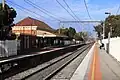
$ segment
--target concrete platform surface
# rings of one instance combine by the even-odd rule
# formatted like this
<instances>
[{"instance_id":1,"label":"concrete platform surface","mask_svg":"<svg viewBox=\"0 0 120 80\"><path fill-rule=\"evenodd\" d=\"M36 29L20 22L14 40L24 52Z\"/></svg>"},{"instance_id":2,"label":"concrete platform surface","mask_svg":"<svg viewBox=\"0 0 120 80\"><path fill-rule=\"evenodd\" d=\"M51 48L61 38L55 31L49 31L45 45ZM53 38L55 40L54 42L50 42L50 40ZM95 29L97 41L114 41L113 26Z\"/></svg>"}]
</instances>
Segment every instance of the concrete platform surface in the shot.
<instances>
[{"instance_id":1,"label":"concrete platform surface","mask_svg":"<svg viewBox=\"0 0 120 80\"><path fill-rule=\"evenodd\" d=\"M117 59L116 61L112 56L108 54L103 50L99 50L100 60L100 64L102 76L102 80L120 80L120 64L118 61L117 63Z\"/></svg>"},{"instance_id":2,"label":"concrete platform surface","mask_svg":"<svg viewBox=\"0 0 120 80\"><path fill-rule=\"evenodd\" d=\"M105 50L101 49L99 49L99 47L98 43L95 43L84 59L80 65L74 73L71 79L72 80L120 80L120 64L115 58L108 54L107 54Z\"/></svg>"}]
</instances>

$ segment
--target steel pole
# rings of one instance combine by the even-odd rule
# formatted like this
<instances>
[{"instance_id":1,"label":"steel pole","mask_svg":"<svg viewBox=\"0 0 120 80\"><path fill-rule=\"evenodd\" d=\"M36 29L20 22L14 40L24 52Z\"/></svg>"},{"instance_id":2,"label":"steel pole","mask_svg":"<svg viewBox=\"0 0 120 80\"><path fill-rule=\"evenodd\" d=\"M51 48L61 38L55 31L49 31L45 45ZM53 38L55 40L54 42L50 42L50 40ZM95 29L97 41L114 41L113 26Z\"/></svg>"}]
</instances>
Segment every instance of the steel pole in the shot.
<instances>
[{"instance_id":1,"label":"steel pole","mask_svg":"<svg viewBox=\"0 0 120 80\"><path fill-rule=\"evenodd\" d=\"M103 24L103 40L105 37L105 21Z\"/></svg>"},{"instance_id":2,"label":"steel pole","mask_svg":"<svg viewBox=\"0 0 120 80\"><path fill-rule=\"evenodd\" d=\"M108 34L108 55L110 52L110 44L111 32L111 25L109 25L110 29L110 30ZM109 13L109 16L111 16L111 13Z\"/></svg>"},{"instance_id":3,"label":"steel pole","mask_svg":"<svg viewBox=\"0 0 120 80\"><path fill-rule=\"evenodd\" d=\"M59 35L61 33L60 28L61 30L61 22L59 22Z\"/></svg>"},{"instance_id":4,"label":"steel pole","mask_svg":"<svg viewBox=\"0 0 120 80\"><path fill-rule=\"evenodd\" d=\"M108 55L110 52L110 31L108 34Z\"/></svg>"},{"instance_id":5,"label":"steel pole","mask_svg":"<svg viewBox=\"0 0 120 80\"><path fill-rule=\"evenodd\" d=\"M2 7L4 11L5 5L5 0L2 0Z\"/></svg>"}]
</instances>

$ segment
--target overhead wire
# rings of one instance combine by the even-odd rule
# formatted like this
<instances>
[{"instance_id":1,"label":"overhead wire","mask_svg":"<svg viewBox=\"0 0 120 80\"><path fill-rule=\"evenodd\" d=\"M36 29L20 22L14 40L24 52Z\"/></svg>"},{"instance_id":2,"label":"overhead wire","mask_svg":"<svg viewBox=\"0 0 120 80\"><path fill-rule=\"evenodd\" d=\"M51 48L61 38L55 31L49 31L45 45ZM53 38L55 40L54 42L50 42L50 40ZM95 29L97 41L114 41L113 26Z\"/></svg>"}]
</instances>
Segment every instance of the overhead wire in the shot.
<instances>
[{"instance_id":1,"label":"overhead wire","mask_svg":"<svg viewBox=\"0 0 120 80\"><path fill-rule=\"evenodd\" d=\"M87 11L88 16L91 20L92 19L89 12L88 7L86 1L87 0L84 0L85 7Z\"/></svg>"},{"instance_id":2,"label":"overhead wire","mask_svg":"<svg viewBox=\"0 0 120 80\"><path fill-rule=\"evenodd\" d=\"M76 21L78 21L66 8L57 0L56 0L59 5L65 10L66 10L69 15Z\"/></svg>"},{"instance_id":3,"label":"overhead wire","mask_svg":"<svg viewBox=\"0 0 120 80\"><path fill-rule=\"evenodd\" d=\"M80 20L81 21L78 16L76 15L70 7L68 3L67 4L66 0L63 0L66 5L70 10L79 22ZM84 24L81 24L81 22L80 23L80 25L82 25Z\"/></svg>"},{"instance_id":4,"label":"overhead wire","mask_svg":"<svg viewBox=\"0 0 120 80\"><path fill-rule=\"evenodd\" d=\"M75 17L63 6L58 0L56 0L58 4L68 12L71 17L77 21Z\"/></svg>"},{"instance_id":5,"label":"overhead wire","mask_svg":"<svg viewBox=\"0 0 120 80\"><path fill-rule=\"evenodd\" d=\"M92 19L90 14L88 8L86 1L87 0L84 0L85 7L89 18Z\"/></svg>"},{"instance_id":6,"label":"overhead wire","mask_svg":"<svg viewBox=\"0 0 120 80\"><path fill-rule=\"evenodd\" d=\"M54 19L58 21L62 21L61 20L57 18L52 15L51 15L47 12L45 10L41 9L42 8L36 5L37 4L30 2L32 1L27 0L24 0L26 3L37 9L43 13Z\"/></svg>"},{"instance_id":7,"label":"overhead wire","mask_svg":"<svg viewBox=\"0 0 120 80\"><path fill-rule=\"evenodd\" d=\"M120 10L120 4L116 13L117 16Z\"/></svg>"},{"instance_id":8,"label":"overhead wire","mask_svg":"<svg viewBox=\"0 0 120 80\"><path fill-rule=\"evenodd\" d=\"M37 19L40 18L32 14L30 14L31 12L25 10L19 7L16 8L18 9L25 12L26 13L27 13L33 16ZM11 5L13 5L12 3Z\"/></svg>"},{"instance_id":9,"label":"overhead wire","mask_svg":"<svg viewBox=\"0 0 120 80\"><path fill-rule=\"evenodd\" d=\"M70 10L73 14L78 20L78 21L82 21L80 19L73 11L65 0L63 0L66 5ZM81 23L81 25L82 25L82 24Z\"/></svg>"},{"instance_id":10,"label":"overhead wire","mask_svg":"<svg viewBox=\"0 0 120 80\"><path fill-rule=\"evenodd\" d=\"M23 1L27 1L37 6L38 7L42 10L46 12L55 17L58 17L58 16L45 9L37 5L29 0L25 0ZM60 17L60 18L65 19L61 17Z\"/></svg>"},{"instance_id":11,"label":"overhead wire","mask_svg":"<svg viewBox=\"0 0 120 80\"><path fill-rule=\"evenodd\" d=\"M13 5L16 5L18 9L19 9L27 13L28 13L33 16L37 19L44 18L49 19L51 18L47 18L35 12L24 7L17 4L17 3L7 0L7 3L9 3ZM35 17L35 15L36 15L36 16ZM38 16L40 17L37 17ZM53 20L52 19L52 21L53 21Z\"/></svg>"},{"instance_id":12,"label":"overhead wire","mask_svg":"<svg viewBox=\"0 0 120 80\"><path fill-rule=\"evenodd\" d=\"M80 21L79 17L75 14L68 4L65 0L63 0L66 5L76 18L77 19Z\"/></svg>"},{"instance_id":13,"label":"overhead wire","mask_svg":"<svg viewBox=\"0 0 120 80\"><path fill-rule=\"evenodd\" d=\"M28 9L24 8L21 6L16 4L18 6L20 6L16 8L19 9L29 14L29 12L33 12L29 10L28 12ZM31 30L32 30L32 26L34 22L34 20L32 20L31 26ZM12 5L13 5L12 1L11 3L9 2L6 3L8 3ZM39 18L33 15L31 16L33 16L38 19ZM23 34L24 32L24 26L23 28ZM31 33L32 36L32 31ZM41 17L43 17L42 15ZM31 14L30 13L30 15L31 15ZM14 5L15 5L15 4L14 4Z\"/></svg>"},{"instance_id":14,"label":"overhead wire","mask_svg":"<svg viewBox=\"0 0 120 80\"><path fill-rule=\"evenodd\" d=\"M11 1L7 0L8 2L15 5L19 7L19 9L23 10L23 8L26 12L30 12L35 14L41 17L45 17L33 11L26 8L15 3Z\"/></svg>"}]
</instances>

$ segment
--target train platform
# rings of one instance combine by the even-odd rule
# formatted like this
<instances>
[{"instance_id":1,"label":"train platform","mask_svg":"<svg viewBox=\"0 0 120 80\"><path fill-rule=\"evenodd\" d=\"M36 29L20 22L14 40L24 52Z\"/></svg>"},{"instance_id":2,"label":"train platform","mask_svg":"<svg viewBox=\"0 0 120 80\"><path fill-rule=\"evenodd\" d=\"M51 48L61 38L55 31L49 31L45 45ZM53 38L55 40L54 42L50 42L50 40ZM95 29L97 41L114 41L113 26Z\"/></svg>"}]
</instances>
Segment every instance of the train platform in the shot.
<instances>
[{"instance_id":1,"label":"train platform","mask_svg":"<svg viewBox=\"0 0 120 80\"><path fill-rule=\"evenodd\" d=\"M82 62L76 70L70 80L120 80L120 63L114 58L110 55L111 54L106 53L106 51L102 49L99 49L99 44L97 43L95 43L90 50Z\"/></svg>"},{"instance_id":2,"label":"train platform","mask_svg":"<svg viewBox=\"0 0 120 80\"><path fill-rule=\"evenodd\" d=\"M53 51L63 49L61 48L50 48L48 49L44 49L38 52L25 53L24 55L17 55L8 57L0 58L0 64L5 62L9 62L14 60L21 59L34 56L46 53L51 52Z\"/></svg>"},{"instance_id":3,"label":"train platform","mask_svg":"<svg viewBox=\"0 0 120 80\"><path fill-rule=\"evenodd\" d=\"M2 58L0 57L0 63L4 63L5 62L16 60L18 59L28 58L28 57L37 56L38 55L44 54L49 52L53 52L53 51L61 50L61 49L67 48L67 47L77 46L81 44L67 45L66 46L51 46L51 47L45 47L41 49L38 51L37 52L32 51L32 52L27 52L23 54L23 53L21 55L14 55L14 56L10 56L10 57L2 57ZM82 44L81 45L82 45Z\"/></svg>"}]
</instances>

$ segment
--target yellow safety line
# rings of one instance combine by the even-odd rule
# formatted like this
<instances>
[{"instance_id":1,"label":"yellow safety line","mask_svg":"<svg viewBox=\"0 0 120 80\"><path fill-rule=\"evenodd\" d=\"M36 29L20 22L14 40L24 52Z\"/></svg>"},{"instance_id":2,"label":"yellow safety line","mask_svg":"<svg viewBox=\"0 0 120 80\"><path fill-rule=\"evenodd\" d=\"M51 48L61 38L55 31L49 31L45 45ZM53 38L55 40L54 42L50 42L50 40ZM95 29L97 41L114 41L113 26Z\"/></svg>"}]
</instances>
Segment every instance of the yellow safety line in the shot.
<instances>
[{"instance_id":1,"label":"yellow safety line","mask_svg":"<svg viewBox=\"0 0 120 80\"><path fill-rule=\"evenodd\" d=\"M95 54L95 48L94 50L94 55L93 64L92 71L92 75L91 80L94 80L95 76L94 73L95 75L95 63L96 59Z\"/></svg>"}]
</instances>

